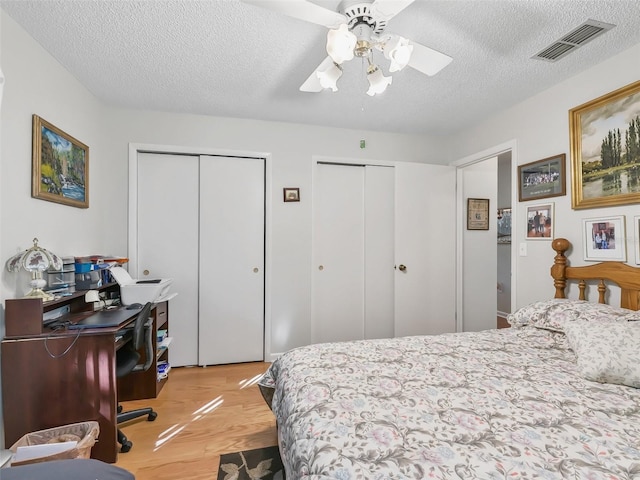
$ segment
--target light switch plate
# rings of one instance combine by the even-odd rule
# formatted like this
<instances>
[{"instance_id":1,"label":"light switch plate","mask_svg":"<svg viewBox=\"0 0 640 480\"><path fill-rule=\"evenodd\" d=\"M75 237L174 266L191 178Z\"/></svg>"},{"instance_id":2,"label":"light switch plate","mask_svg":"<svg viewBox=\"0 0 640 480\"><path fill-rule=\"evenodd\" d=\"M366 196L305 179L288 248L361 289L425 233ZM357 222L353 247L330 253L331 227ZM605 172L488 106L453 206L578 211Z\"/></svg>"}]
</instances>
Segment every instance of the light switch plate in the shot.
<instances>
[{"instance_id":1,"label":"light switch plate","mask_svg":"<svg viewBox=\"0 0 640 480\"><path fill-rule=\"evenodd\" d=\"M521 242L519 245L519 255L522 256L527 256L527 243L525 242Z\"/></svg>"}]
</instances>

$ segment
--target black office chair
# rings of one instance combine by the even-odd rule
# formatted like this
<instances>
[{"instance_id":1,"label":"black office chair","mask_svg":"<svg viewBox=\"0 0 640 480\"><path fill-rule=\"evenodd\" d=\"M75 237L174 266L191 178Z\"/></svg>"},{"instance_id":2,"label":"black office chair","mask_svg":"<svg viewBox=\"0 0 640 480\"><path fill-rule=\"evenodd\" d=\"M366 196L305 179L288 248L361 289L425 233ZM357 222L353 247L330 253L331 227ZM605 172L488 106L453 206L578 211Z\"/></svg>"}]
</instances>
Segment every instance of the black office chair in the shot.
<instances>
[{"instance_id":1,"label":"black office chair","mask_svg":"<svg viewBox=\"0 0 640 480\"><path fill-rule=\"evenodd\" d=\"M138 315L134 323L132 340L127 342L124 346L117 351L116 358L116 375L118 378L123 377L133 372L148 370L153 362L155 353L153 350L153 321L150 317L150 313L153 305L150 301L142 309ZM117 421L118 425L127 421L147 415L147 421L154 421L158 414L150 407L124 412L119 404L118 408ZM132 446L132 442L128 440L121 430L117 429L117 439L121 446L121 452L128 452ZM141 357L139 351L144 344L145 350L146 361L142 364L138 363Z\"/></svg>"}]
</instances>

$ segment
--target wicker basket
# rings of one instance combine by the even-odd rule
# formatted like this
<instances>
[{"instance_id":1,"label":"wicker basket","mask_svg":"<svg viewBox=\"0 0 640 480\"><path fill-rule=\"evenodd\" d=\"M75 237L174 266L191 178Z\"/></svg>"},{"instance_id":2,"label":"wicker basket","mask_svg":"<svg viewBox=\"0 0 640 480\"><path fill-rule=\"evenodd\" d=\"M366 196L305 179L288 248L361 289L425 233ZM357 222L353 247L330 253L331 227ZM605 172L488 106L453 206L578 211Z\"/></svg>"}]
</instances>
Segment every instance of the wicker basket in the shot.
<instances>
[{"instance_id":1,"label":"wicker basket","mask_svg":"<svg viewBox=\"0 0 640 480\"><path fill-rule=\"evenodd\" d=\"M10 466L16 466L55 460L85 458L90 458L91 450L99 434L99 424L95 421L84 422L47 429L26 434L9 448L15 454L18 447L60 442L69 441L78 441L76 447L59 453L47 456L35 458L18 462L12 461Z\"/></svg>"}]
</instances>

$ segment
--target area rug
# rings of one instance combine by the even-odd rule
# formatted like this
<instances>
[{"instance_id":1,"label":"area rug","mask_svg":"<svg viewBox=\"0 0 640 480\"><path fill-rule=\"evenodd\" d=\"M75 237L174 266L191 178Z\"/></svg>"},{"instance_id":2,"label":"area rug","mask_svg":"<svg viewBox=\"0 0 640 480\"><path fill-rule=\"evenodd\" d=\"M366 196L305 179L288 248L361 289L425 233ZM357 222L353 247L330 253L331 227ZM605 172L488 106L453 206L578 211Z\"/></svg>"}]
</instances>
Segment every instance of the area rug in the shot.
<instances>
[{"instance_id":1,"label":"area rug","mask_svg":"<svg viewBox=\"0 0 640 480\"><path fill-rule=\"evenodd\" d=\"M285 478L283 467L278 448L277 446L263 448L221 455L220 460L220 466L218 472L217 480L284 480Z\"/></svg>"}]
</instances>

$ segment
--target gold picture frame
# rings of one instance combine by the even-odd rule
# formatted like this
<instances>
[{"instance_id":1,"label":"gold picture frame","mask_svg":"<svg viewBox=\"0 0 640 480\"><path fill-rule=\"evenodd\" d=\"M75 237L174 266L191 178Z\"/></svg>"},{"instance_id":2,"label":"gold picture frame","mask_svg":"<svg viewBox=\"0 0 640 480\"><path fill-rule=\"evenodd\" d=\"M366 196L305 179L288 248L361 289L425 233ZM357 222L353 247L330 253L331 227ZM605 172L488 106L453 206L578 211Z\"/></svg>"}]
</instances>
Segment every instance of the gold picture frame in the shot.
<instances>
[{"instance_id":1,"label":"gold picture frame","mask_svg":"<svg viewBox=\"0 0 640 480\"><path fill-rule=\"evenodd\" d=\"M569 115L572 182L572 209L582 209L631 204L640 202L640 80L570 110Z\"/></svg>"},{"instance_id":2,"label":"gold picture frame","mask_svg":"<svg viewBox=\"0 0 640 480\"><path fill-rule=\"evenodd\" d=\"M89 147L47 121L34 114L33 118L32 149L32 197L53 202L81 208L89 208Z\"/></svg>"},{"instance_id":3,"label":"gold picture frame","mask_svg":"<svg viewBox=\"0 0 640 480\"><path fill-rule=\"evenodd\" d=\"M467 230L489 230L489 199L469 198L467 200Z\"/></svg>"}]
</instances>

